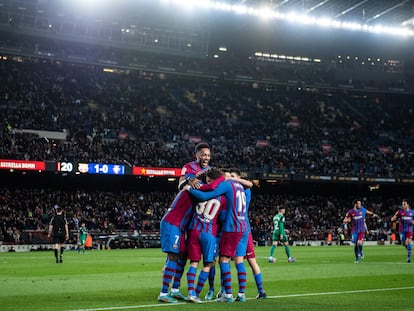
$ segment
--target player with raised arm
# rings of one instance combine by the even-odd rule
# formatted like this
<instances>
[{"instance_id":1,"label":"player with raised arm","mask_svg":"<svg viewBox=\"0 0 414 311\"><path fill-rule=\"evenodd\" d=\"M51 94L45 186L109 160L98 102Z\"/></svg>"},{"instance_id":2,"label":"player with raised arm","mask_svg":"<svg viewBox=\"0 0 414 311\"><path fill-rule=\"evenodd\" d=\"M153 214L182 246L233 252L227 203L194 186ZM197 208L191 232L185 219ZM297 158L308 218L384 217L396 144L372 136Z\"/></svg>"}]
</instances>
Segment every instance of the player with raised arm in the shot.
<instances>
[{"instance_id":1,"label":"player with raised arm","mask_svg":"<svg viewBox=\"0 0 414 311\"><path fill-rule=\"evenodd\" d=\"M379 217L372 212L365 209L362 205L361 200L353 200L353 208L348 211L343 221L344 225L352 222L351 234L352 238L352 242L354 245L355 263L359 263L364 257L363 252L363 244L365 236L366 226L365 219L367 214L371 215L375 217Z\"/></svg>"},{"instance_id":2,"label":"player with raised arm","mask_svg":"<svg viewBox=\"0 0 414 311\"><path fill-rule=\"evenodd\" d=\"M402 202L401 208L392 216L391 221L393 222L399 219L399 232L401 244L406 248L407 252L407 263L411 262L412 247L413 227L414 222L413 217L413 211L410 207L410 205L407 199L403 199Z\"/></svg>"}]
</instances>

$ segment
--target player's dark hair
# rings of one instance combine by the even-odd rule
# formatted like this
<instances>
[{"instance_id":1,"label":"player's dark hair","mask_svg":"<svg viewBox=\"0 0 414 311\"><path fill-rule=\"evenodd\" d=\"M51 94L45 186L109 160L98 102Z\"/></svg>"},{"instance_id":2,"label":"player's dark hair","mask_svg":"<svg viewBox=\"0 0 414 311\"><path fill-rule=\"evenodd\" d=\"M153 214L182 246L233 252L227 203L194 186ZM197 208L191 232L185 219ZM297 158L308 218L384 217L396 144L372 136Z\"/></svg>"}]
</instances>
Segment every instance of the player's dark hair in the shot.
<instances>
[{"instance_id":1,"label":"player's dark hair","mask_svg":"<svg viewBox=\"0 0 414 311\"><path fill-rule=\"evenodd\" d=\"M222 172L223 174L228 173L230 173L230 169L226 168L222 167L224 168L219 168Z\"/></svg>"},{"instance_id":2,"label":"player's dark hair","mask_svg":"<svg viewBox=\"0 0 414 311\"><path fill-rule=\"evenodd\" d=\"M402 199L402 202L406 202L410 207L410 203L408 199Z\"/></svg>"},{"instance_id":3,"label":"player's dark hair","mask_svg":"<svg viewBox=\"0 0 414 311\"><path fill-rule=\"evenodd\" d=\"M200 150L205 148L210 149L210 147L208 143L204 142L202 142L198 143L195 147L195 153L198 153Z\"/></svg>"},{"instance_id":4,"label":"player's dark hair","mask_svg":"<svg viewBox=\"0 0 414 311\"><path fill-rule=\"evenodd\" d=\"M214 180L222 176L223 174L222 170L218 169L220 168L212 167L206 171L206 176Z\"/></svg>"},{"instance_id":5,"label":"player's dark hair","mask_svg":"<svg viewBox=\"0 0 414 311\"><path fill-rule=\"evenodd\" d=\"M238 175L239 176L241 176L241 172L239 168L233 167L229 169L230 171L230 173L234 173Z\"/></svg>"}]
</instances>

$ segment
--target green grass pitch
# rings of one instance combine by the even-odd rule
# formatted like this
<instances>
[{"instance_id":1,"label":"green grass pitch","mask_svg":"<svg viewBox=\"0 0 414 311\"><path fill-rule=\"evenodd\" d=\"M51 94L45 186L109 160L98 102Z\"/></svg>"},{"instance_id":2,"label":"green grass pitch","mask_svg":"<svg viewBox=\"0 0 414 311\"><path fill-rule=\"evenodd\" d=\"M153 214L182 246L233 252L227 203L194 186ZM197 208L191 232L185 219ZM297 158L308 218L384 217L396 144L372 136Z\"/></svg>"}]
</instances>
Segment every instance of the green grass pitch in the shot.
<instances>
[{"instance_id":1,"label":"green grass pitch","mask_svg":"<svg viewBox=\"0 0 414 311\"><path fill-rule=\"evenodd\" d=\"M264 300L255 300L256 289L250 268L247 264L247 302L223 303L212 302L200 304L179 303L175 304L161 304L156 301L161 285L161 270L166 256L158 249L142 249L89 251L85 256L74 251L65 251L63 264L55 264L53 251L16 253L0 253L0 307L1 311L12 310L130 310L148 309L155 310L231 310L250 309L275 311L292 310L320 311L329 310L376 310L414 310L414 263L406 263L406 250L400 245L389 245L385 246L364 246L365 261L354 265L353 246L333 246L291 247L291 254L298 259L296 263L288 263L283 248L279 246L276 251L277 263L273 264L266 262L270 247L260 247L256 248L257 258L262 270L265 289L269 298ZM237 293L237 279L233 269L233 293ZM181 289L186 295L186 278L184 273ZM219 279L218 274L215 282L217 290Z\"/></svg>"}]
</instances>

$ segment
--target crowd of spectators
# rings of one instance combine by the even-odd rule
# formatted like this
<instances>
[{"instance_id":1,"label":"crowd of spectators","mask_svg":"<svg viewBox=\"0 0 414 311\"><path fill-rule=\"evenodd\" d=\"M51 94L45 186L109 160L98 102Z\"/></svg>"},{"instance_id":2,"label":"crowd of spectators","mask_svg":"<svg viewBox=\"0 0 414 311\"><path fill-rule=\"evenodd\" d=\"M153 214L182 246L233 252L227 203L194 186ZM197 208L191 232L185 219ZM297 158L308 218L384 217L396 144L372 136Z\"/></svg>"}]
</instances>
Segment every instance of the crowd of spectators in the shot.
<instances>
[{"instance_id":1,"label":"crowd of spectators","mask_svg":"<svg viewBox=\"0 0 414 311\"><path fill-rule=\"evenodd\" d=\"M370 96L318 90L300 90L288 87L273 87L261 85L163 75L133 71L121 73L106 72L99 66L26 59L22 62L0 61L0 116L2 120L0 158L38 160L118 163L142 166L177 167L193 158L192 149L194 142L200 139L211 143L214 165L237 166L244 171L267 173L283 172L293 174L355 175L389 177L414 175L413 146L414 140L412 95L386 95ZM36 134L21 133L23 129L65 132L66 140L49 139Z\"/></svg>"},{"instance_id":2,"label":"crowd of spectators","mask_svg":"<svg viewBox=\"0 0 414 311\"><path fill-rule=\"evenodd\" d=\"M137 234L159 232L160 221L173 199L176 193L156 191L146 192L121 191L117 192L96 190L63 190L25 188L21 189L11 188L0 188L0 223L2 224L0 240L9 243L36 243L32 233L46 232L51 218L57 205L64 208L71 232L77 231L80 222L85 222L89 231L99 235L125 232L132 235ZM286 226L290 233L290 240L298 242L302 242L318 240L326 240L328 233L336 234L338 228L342 228L342 222L346 213L352 206L352 201L355 197L347 197L335 195L326 195L268 194L258 193L253 195L253 199L249 210L249 214L253 235L256 241L265 243L271 240L272 228L272 219L280 206L286 206ZM390 218L401 205L400 198L383 198L378 196L364 199L365 207L379 215L381 219L367 218L367 224L370 231L368 239L376 240L381 231L389 233L392 228Z\"/></svg>"},{"instance_id":3,"label":"crowd of spectators","mask_svg":"<svg viewBox=\"0 0 414 311\"><path fill-rule=\"evenodd\" d=\"M193 145L200 140L207 141L212 147L212 165L227 167L235 166L248 173L272 173L391 177L414 177L414 139L412 95L351 93L317 88L310 89L290 85L271 85L183 75L159 73L142 70L105 70L103 65L70 63L59 60L23 57L0 60L0 117L3 122L0 131L0 158L51 161L95 162L157 167L181 167L183 163L193 160ZM142 232L159 230L159 222L175 193L165 192L138 193L134 192L71 191L0 188L0 222L4 241L21 243L23 231L45 231L55 204L64 207L71 229L75 229L80 221L86 221L89 229L104 233L122 230ZM285 204L288 208L287 217L292 239L299 241L324 239L327 233L337 229L353 199L318 195L310 196L261 194L254 197L250 217L255 238L266 241L270 238L272 217L279 205ZM390 230L388 219L400 203L398 199L367 202L369 208L381 215L383 222L368 224L378 229ZM39 137L39 131L64 132L65 139L52 138L45 132Z\"/></svg>"}]
</instances>

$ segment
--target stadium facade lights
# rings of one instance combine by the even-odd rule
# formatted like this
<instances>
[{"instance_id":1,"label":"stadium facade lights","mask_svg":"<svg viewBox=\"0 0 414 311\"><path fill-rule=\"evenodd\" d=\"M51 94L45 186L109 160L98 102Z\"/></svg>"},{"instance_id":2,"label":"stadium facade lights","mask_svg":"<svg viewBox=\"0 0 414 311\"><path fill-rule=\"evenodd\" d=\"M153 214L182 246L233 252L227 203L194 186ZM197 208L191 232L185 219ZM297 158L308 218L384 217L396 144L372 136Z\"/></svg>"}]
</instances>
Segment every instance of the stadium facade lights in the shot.
<instances>
[{"instance_id":1,"label":"stadium facade lights","mask_svg":"<svg viewBox=\"0 0 414 311\"><path fill-rule=\"evenodd\" d=\"M396 36L410 37L414 36L414 31L406 27L414 24L414 20L403 23L401 27L391 27L379 25L372 26L367 24L363 24L352 22L343 22L326 17L317 18L306 14L298 14L295 12L291 12L287 14L282 13L273 10L269 7L259 8L251 7L241 4L230 4L222 1L202 0L161 0L161 2L180 6L187 9L192 8L209 9L253 16L268 20L271 19L282 20L297 24L308 25L312 25L326 28L341 29L353 31L357 31Z\"/></svg>"}]
</instances>

